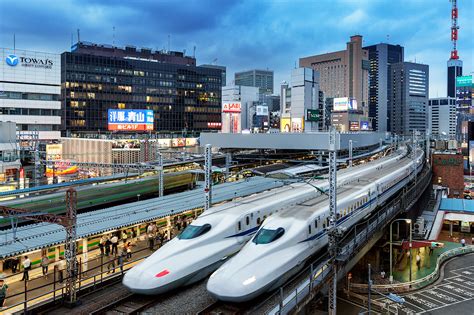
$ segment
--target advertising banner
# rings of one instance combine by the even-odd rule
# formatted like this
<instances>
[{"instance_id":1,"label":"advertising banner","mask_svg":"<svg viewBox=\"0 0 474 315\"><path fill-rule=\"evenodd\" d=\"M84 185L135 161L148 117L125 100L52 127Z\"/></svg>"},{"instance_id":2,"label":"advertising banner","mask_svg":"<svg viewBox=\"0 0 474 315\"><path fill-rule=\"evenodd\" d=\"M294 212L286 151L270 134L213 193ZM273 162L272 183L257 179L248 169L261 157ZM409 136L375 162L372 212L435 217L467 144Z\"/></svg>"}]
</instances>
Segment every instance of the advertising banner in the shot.
<instances>
[{"instance_id":1,"label":"advertising banner","mask_svg":"<svg viewBox=\"0 0 474 315\"><path fill-rule=\"evenodd\" d=\"M149 131L153 130L154 115L152 110L138 110L132 109L128 110L116 109L108 109L108 130L113 131Z\"/></svg>"},{"instance_id":2,"label":"advertising banner","mask_svg":"<svg viewBox=\"0 0 474 315\"><path fill-rule=\"evenodd\" d=\"M291 132L291 118L289 117L281 117L280 122L280 132Z\"/></svg>"},{"instance_id":3,"label":"advertising banner","mask_svg":"<svg viewBox=\"0 0 474 315\"><path fill-rule=\"evenodd\" d=\"M368 131L369 129L369 122L367 121L360 121L360 130L363 131Z\"/></svg>"},{"instance_id":4,"label":"advertising banner","mask_svg":"<svg viewBox=\"0 0 474 315\"><path fill-rule=\"evenodd\" d=\"M268 106L265 106L259 105L257 106L256 107L256 115L259 116L268 116Z\"/></svg>"},{"instance_id":5,"label":"advertising banner","mask_svg":"<svg viewBox=\"0 0 474 315\"><path fill-rule=\"evenodd\" d=\"M46 159L49 160L61 160L62 158L62 144L49 144L47 145L46 146Z\"/></svg>"},{"instance_id":6,"label":"advertising banner","mask_svg":"<svg viewBox=\"0 0 474 315\"><path fill-rule=\"evenodd\" d=\"M334 98L333 103L333 111L342 111L353 110L357 110L358 106L357 107L357 102L355 99L351 99L347 97L342 97L344 98Z\"/></svg>"},{"instance_id":7,"label":"advertising banner","mask_svg":"<svg viewBox=\"0 0 474 315\"><path fill-rule=\"evenodd\" d=\"M320 119L320 111L316 109L307 109L306 115L306 119L307 121L311 121L318 122Z\"/></svg>"},{"instance_id":8,"label":"advertising banner","mask_svg":"<svg viewBox=\"0 0 474 315\"><path fill-rule=\"evenodd\" d=\"M352 131L358 131L359 129L359 122L357 121L349 121L349 130Z\"/></svg>"},{"instance_id":9,"label":"advertising banner","mask_svg":"<svg viewBox=\"0 0 474 315\"><path fill-rule=\"evenodd\" d=\"M227 103L223 103L222 112L225 113L240 113L241 111L241 103L239 102L225 102Z\"/></svg>"}]
</instances>

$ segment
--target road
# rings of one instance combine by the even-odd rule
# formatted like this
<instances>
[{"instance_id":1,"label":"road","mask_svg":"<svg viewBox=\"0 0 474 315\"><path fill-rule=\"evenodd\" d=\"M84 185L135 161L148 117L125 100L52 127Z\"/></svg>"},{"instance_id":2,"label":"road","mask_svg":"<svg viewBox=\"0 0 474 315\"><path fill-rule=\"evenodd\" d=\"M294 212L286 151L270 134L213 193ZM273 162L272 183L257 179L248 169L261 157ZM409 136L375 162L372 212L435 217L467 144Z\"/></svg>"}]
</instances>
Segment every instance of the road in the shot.
<instances>
[{"instance_id":1,"label":"road","mask_svg":"<svg viewBox=\"0 0 474 315\"><path fill-rule=\"evenodd\" d=\"M402 294L406 302L403 306L393 303L392 310L397 307L401 313L430 314L437 315L452 314L461 315L474 313L474 254L469 254L452 259L444 267L444 273L436 283L425 288L411 293ZM391 302L384 297L380 297L375 300L386 302Z\"/></svg>"}]
</instances>

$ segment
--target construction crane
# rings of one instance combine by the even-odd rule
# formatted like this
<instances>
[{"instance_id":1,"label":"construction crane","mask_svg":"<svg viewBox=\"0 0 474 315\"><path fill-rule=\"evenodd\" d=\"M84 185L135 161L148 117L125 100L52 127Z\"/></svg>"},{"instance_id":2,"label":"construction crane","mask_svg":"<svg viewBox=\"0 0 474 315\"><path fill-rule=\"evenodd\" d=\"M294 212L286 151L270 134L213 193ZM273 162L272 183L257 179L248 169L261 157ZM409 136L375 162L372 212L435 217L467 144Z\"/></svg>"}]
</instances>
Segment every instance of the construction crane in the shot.
<instances>
[{"instance_id":1,"label":"construction crane","mask_svg":"<svg viewBox=\"0 0 474 315\"><path fill-rule=\"evenodd\" d=\"M64 245L64 253L66 261L66 265L67 275L65 291L66 303L73 306L76 302L77 297L76 292L76 281L78 268L76 255L77 251L76 242L77 236L76 231L77 209L77 193L75 189L69 188L66 192L66 213L63 215L58 215L54 214L33 212L28 210L12 208L0 205L0 215L5 217L16 218L20 217L39 222L44 222L56 224L63 226L66 231L66 237Z\"/></svg>"},{"instance_id":2,"label":"construction crane","mask_svg":"<svg viewBox=\"0 0 474 315\"><path fill-rule=\"evenodd\" d=\"M451 28L451 41L453 45L453 47L451 53L450 59L456 60L459 59L458 53L457 50L457 46L458 32L459 26L457 25L458 15L457 0L450 0L452 4L451 15L451 19L452 23Z\"/></svg>"}]
</instances>

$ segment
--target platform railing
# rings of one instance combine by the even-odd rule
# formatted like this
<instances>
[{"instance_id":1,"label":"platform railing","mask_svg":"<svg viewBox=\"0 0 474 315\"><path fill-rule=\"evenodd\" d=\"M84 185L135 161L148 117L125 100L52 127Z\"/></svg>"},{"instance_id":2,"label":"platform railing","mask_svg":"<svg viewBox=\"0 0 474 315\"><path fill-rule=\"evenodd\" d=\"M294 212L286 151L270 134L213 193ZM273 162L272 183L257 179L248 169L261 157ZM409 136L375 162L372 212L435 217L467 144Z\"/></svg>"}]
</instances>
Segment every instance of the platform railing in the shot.
<instances>
[{"instance_id":1,"label":"platform railing","mask_svg":"<svg viewBox=\"0 0 474 315\"><path fill-rule=\"evenodd\" d=\"M354 226L353 228L345 233L339 244L343 244L339 247L337 259L338 261L338 267L341 267L348 261L358 253L359 249L364 247L372 236L378 231L382 230L399 212L408 210L415 203L431 182L431 168L425 167L415 183L408 187L403 188L397 197L382 208L371 218ZM301 310L324 286L333 267L327 258L325 261L312 264L296 277L302 277L307 274L304 280L294 289L288 290L285 286L258 305L265 305L270 300L278 296L278 302L275 307L267 313L276 315L287 314ZM288 291L287 295L283 296L282 292Z\"/></svg>"},{"instance_id":2,"label":"platform railing","mask_svg":"<svg viewBox=\"0 0 474 315\"><path fill-rule=\"evenodd\" d=\"M371 288L379 292L386 293L402 293L411 291L419 289L431 284L439 278L442 264L449 259L453 257L470 253L474 253L474 246L468 246L455 248L447 251L441 254L437 259L436 266L432 273L422 278L414 280L407 282L402 282L389 284L377 285L372 284ZM350 290L354 292L366 293L368 289L368 284L352 283L350 285Z\"/></svg>"}]
</instances>

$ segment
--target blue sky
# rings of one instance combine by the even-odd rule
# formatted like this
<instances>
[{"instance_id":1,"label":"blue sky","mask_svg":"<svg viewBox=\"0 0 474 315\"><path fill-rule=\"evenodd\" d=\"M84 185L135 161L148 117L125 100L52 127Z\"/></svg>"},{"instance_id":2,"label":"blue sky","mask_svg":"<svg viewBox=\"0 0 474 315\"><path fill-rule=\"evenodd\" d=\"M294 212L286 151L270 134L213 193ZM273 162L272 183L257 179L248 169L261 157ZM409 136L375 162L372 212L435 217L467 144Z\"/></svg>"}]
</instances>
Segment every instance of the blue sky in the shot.
<instances>
[{"instance_id":1,"label":"blue sky","mask_svg":"<svg viewBox=\"0 0 474 315\"><path fill-rule=\"evenodd\" d=\"M113 29L115 25L115 44L121 46L129 44L157 49L167 47L169 34L171 38L171 50L185 50L191 55L195 45L198 64L210 63L217 58L217 63L228 66L228 82L232 81L234 72L254 68L267 68L275 70L275 88L283 80L289 80L291 70L300 57L343 49L351 34L363 34L365 46L386 41L405 46L405 60L430 64L430 96L446 96L446 64L450 51L450 11L451 3L447 0L315 0L311 1L289 0L236 1L218 0L127 0L48 0L0 0L0 47L13 47L13 33L16 33L16 47L20 49L60 52L70 49L71 33L77 41L76 30L80 28L81 40L111 44L114 37ZM460 0L460 37L458 45L459 54L464 62L464 74L473 72L474 25L474 0Z\"/></svg>"}]
</instances>

